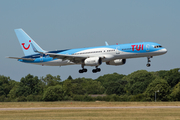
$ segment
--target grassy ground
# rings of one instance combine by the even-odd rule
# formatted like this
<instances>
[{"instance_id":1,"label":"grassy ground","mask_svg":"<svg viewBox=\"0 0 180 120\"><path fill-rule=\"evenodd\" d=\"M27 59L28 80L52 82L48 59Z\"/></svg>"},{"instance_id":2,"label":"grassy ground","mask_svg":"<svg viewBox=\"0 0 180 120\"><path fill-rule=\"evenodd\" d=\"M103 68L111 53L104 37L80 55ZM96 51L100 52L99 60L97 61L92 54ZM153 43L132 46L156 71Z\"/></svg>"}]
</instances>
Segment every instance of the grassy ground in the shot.
<instances>
[{"instance_id":1,"label":"grassy ground","mask_svg":"<svg viewBox=\"0 0 180 120\"><path fill-rule=\"evenodd\" d=\"M127 109L83 109L61 110L32 110L4 111L0 111L0 119L5 120L58 120L110 120L115 120L113 119L120 120L118 119L125 120L180 120L180 109L176 108L166 108L162 109L162 108L140 109L133 108L133 109L129 108ZM3 102L1 103L0 104L0 108L17 108L38 107L109 107L107 106L111 107L136 106L180 106L180 102L156 102L158 103L152 102L13 102L7 102Z\"/></svg>"}]
</instances>

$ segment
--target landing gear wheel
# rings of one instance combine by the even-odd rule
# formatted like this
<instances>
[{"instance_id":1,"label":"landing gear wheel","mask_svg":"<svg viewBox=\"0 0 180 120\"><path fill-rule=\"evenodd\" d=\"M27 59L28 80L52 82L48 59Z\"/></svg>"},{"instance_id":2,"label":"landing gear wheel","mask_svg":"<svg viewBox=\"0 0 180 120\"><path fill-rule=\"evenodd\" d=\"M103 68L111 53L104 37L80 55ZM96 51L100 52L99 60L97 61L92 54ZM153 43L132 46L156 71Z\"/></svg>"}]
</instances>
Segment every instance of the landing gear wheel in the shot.
<instances>
[{"instance_id":1,"label":"landing gear wheel","mask_svg":"<svg viewBox=\"0 0 180 120\"><path fill-rule=\"evenodd\" d=\"M145 65L148 67L150 67L152 65L148 63L148 64Z\"/></svg>"},{"instance_id":2,"label":"landing gear wheel","mask_svg":"<svg viewBox=\"0 0 180 120\"><path fill-rule=\"evenodd\" d=\"M87 72L87 70L88 69L84 68L84 64L81 64L82 69L79 70L79 73Z\"/></svg>"},{"instance_id":3,"label":"landing gear wheel","mask_svg":"<svg viewBox=\"0 0 180 120\"><path fill-rule=\"evenodd\" d=\"M83 72L87 72L87 69L83 69L82 68Z\"/></svg>"},{"instance_id":4,"label":"landing gear wheel","mask_svg":"<svg viewBox=\"0 0 180 120\"><path fill-rule=\"evenodd\" d=\"M100 72L101 70L102 69L95 67L97 68L92 70L93 73Z\"/></svg>"},{"instance_id":5,"label":"landing gear wheel","mask_svg":"<svg viewBox=\"0 0 180 120\"><path fill-rule=\"evenodd\" d=\"M97 69L93 69L92 72L95 73L97 72Z\"/></svg>"},{"instance_id":6,"label":"landing gear wheel","mask_svg":"<svg viewBox=\"0 0 180 120\"><path fill-rule=\"evenodd\" d=\"M83 70L79 70L79 73L83 73Z\"/></svg>"},{"instance_id":7,"label":"landing gear wheel","mask_svg":"<svg viewBox=\"0 0 180 120\"><path fill-rule=\"evenodd\" d=\"M79 73L87 72L87 69L81 69L80 68Z\"/></svg>"},{"instance_id":8,"label":"landing gear wheel","mask_svg":"<svg viewBox=\"0 0 180 120\"><path fill-rule=\"evenodd\" d=\"M99 72L102 70L99 68L96 69L98 73Z\"/></svg>"}]
</instances>

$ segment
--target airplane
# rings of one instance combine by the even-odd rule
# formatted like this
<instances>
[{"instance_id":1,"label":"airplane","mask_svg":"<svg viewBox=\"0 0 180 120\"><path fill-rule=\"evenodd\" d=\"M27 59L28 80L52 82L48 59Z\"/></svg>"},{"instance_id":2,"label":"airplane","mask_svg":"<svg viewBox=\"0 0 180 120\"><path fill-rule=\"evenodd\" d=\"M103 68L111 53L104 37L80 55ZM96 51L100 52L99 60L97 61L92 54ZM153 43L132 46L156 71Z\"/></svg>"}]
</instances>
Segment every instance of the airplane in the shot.
<instances>
[{"instance_id":1,"label":"airplane","mask_svg":"<svg viewBox=\"0 0 180 120\"><path fill-rule=\"evenodd\" d=\"M106 42L105 41L105 46L92 47L86 48L68 49L51 51L46 51L41 48L24 30L20 28L21 29L16 29L14 30L18 39L25 56L23 57L7 57L9 58L16 59L21 62L45 66L58 66L73 65L77 64L81 65L82 69L79 70L79 74L80 73L88 72L86 68L83 67L88 66L93 66L96 68L91 71L94 73L100 72L102 70L98 67L104 62L108 65L112 65L116 66L123 65L126 63L126 59L143 57L147 57L147 62L146 66L150 68L150 59L154 56L165 54L168 50L160 45L160 44L152 42L142 42L136 43L122 44L110 45Z\"/></svg>"}]
</instances>

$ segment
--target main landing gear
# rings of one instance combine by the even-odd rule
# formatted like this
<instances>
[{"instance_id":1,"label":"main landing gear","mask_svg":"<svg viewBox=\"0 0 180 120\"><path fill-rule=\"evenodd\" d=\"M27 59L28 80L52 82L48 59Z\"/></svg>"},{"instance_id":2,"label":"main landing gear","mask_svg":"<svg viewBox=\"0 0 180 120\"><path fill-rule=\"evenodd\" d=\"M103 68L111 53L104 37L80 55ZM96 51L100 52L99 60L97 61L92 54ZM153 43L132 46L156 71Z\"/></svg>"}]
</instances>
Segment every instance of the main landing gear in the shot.
<instances>
[{"instance_id":1,"label":"main landing gear","mask_svg":"<svg viewBox=\"0 0 180 120\"><path fill-rule=\"evenodd\" d=\"M82 69L79 70L79 73L87 72L87 69L83 67L85 66L83 65L82 64Z\"/></svg>"},{"instance_id":2,"label":"main landing gear","mask_svg":"<svg viewBox=\"0 0 180 120\"><path fill-rule=\"evenodd\" d=\"M81 69L80 68L79 73L87 72L87 69L86 68L84 69L85 68Z\"/></svg>"},{"instance_id":3,"label":"main landing gear","mask_svg":"<svg viewBox=\"0 0 180 120\"><path fill-rule=\"evenodd\" d=\"M151 62L150 58L152 58L152 56L151 56L147 57L148 64L147 62L146 66L149 67L152 65L148 62Z\"/></svg>"},{"instance_id":4,"label":"main landing gear","mask_svg":"<svg viewBox=\"0 0 180 120\"><path fill-rule=\"evenodd\" d=\"M82 73L87 72L87 69L83 67L85 66L82 65L82 69L79 70L79 73ZM93 73L100 72L101 71L100 67L99 69L97 65L95 70L94 68L92 71Z\"/></svg>"},{"instance_id":5,"label":"main landing gear","mask_svg":"<svg viewBox=\"0 0 180 120\"><path fill-rule=\"evenodd\" d=\"M102 71L101 70L99 67L98 69L96 65L96 69L93 69L92 72L94 73Z\"/></svg>"}]
</instances>

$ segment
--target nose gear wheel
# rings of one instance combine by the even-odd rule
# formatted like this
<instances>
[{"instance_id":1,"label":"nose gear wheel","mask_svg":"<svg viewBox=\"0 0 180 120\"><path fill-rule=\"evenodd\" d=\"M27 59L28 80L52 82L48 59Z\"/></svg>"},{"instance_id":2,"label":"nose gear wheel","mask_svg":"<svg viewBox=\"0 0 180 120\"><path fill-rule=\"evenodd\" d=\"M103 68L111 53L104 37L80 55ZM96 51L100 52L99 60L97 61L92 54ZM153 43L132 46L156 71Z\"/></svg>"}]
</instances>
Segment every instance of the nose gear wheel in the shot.
<instances>
[{"instance_id":1,"label":"nose gear wheel","mask_svg":"<svg viewBox=\"0 0 180 120\"><path fill-rule=\"evenodd\" d=\"M151 62L150 58L152 58L152 56L151 56L147 57L148 64L147 62L146 66L149 67L152 65L148 62Z\"/></svg>"}]
</instances>

